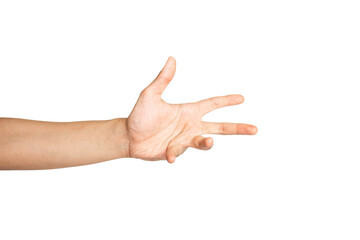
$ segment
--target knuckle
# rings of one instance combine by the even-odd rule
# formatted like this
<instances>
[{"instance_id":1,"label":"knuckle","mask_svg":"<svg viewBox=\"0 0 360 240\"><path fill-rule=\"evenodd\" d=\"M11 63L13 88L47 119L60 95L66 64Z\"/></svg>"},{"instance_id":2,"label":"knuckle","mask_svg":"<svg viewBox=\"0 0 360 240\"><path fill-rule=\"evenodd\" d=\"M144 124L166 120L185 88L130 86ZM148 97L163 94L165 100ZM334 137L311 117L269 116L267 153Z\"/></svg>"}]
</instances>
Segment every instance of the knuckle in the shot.
<instances>
[{"instance_id":1,"label":"knuckle","mask_svg":"<svg viewBox=\"0 0 360 240\"><path fill-rule=\"evenodd\" d=\"M161 74L158 78L159 81L164 83L167 84L171 81L171 78L167 76L161 76Z\"/></svg>"},{"instance_id":2,"label":"knuckle","mask_svg":"<svg viewBox=\"0 0 360 240\"><path fill-rule=\"evenodd\" d=\"M242 134L243 133L243 129L241 125L237 124L235 130L236 128L236 134Z\"/></svg>"},{"instance_id":3,"label":"knuckle","mask_svg":"<svg viewBox=\"0 0 360 240\"><path fill-rule=\"evenodd\" d=\"M211 103L213 108L216 109L220 106L219 105L216 97L212 97L211 99L210 97L210 101Z\"/></svg>"},{"instance_id":4,"label":"knuckle","mask_svg":"<svg viewBox=\"0 0 360 240\"><path fill-rule=\"evenodd\" d=\"M200 140L199 143L200 144L198 144L200 149L205 149L206 147L206 146L203 140Z\"/></svg>"},{"instance_id":5,"label":"knuckle","mask_svg":"<svg viewBox=\"0 0 360 240\"><path fill-rule=\"evenodd\" d=\"M149 88L146 88L143 90L142 91L140 94L140 96L145 97L149 96L150 95L151 95Z\"/></svg>"},{"instance_id":6,"label":"knuckle","mask_svg":"<svg viewBox=\"0 0 360 240\"><path fill-rule=\"evenodd\" d=\"M233 97L231 96L227 96L225 97L226 105L228 105L232 104L233 100Z\"/></svg>"},{"instance_id":7,"label":"knuckle","mask_svg":"<svg viewBox=\"0 0 360 240\"><path fill-rule=\"evenodd\" d=\"M220 125L219 123L219 131L220 133L224 133L225 131L225 127L226 129L225 123L221 123Z\"/></svg>"}]
</instances>

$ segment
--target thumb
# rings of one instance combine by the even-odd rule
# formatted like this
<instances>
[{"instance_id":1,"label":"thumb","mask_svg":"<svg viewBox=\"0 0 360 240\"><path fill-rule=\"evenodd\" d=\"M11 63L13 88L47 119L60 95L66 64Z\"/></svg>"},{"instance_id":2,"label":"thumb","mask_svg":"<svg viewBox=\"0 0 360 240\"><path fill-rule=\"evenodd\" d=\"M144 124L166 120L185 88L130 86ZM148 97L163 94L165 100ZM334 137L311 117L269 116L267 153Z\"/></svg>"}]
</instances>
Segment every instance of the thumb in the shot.
<instances>
[{"instance_id":1,"label":"thumb","mask_svg":"<svg viewBox=\"0 0 360 240\"><path fill-rule=\"evenodd\" d=\"M173 57L169 57L165 65L154 81L148 86L148 89L152 94L161 95L167 86L173 78L175 74L176 68L176 62L174 58Z\"/></svg>"}]
</instances>

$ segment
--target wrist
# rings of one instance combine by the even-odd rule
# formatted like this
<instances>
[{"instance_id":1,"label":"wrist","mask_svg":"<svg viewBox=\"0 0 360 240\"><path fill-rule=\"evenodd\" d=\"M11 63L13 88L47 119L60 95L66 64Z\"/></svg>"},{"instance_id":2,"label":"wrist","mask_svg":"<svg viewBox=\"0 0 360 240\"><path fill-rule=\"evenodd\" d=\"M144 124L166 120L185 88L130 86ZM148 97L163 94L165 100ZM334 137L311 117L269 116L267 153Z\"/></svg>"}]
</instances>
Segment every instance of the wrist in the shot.
<instances>
[{"instance_id":1,"label":"wrist","mask_svg":"<svg viewBox=\"0 0 360 240\"><path fill-rule=\"evenodd\" d=\"M118 118L110 120L112 128L111 137L113 143L116 150L117 155L116 158L128 158L130 157L129 150L129 141L127 131L127 118Z\"/></svg>"}]
</instances>

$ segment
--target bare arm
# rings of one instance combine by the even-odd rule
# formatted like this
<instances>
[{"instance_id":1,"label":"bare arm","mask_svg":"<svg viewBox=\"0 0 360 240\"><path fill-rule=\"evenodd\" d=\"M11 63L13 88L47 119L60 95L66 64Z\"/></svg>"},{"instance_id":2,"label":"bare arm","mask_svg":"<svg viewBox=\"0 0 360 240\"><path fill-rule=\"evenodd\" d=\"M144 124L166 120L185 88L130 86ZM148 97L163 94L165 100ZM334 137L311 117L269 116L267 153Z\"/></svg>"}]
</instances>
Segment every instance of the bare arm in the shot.
<instances>
[{"instance_id":1,"label":"bare arm","mask_svg":"<svg viewBox=\"0 0 360 240\"><path fill-rule=\"evenodd\" d=\"M57 168L89 164L123 157L129 157L128 144L128 139L126 135L126 119L116 119L105 121L92 121L63 123L35 121L20 119L2 118L0 121L0 169L38 169Z\"/></svg>"},{"instance_id":2,"label":"bare arm","mask_svg":"<svg viewBox=\"0 0 360 240\"><path fill-rule=\"evenodd\" d=\"M116 119L105 121L94 121L65 123L45 122L17 119L10 119L6 118L0 119L0 169L42 169L75 166L89 164L124 157L140 158L146 160L166 160L171 163L189 147L205 150L209 150L213 145L213 139L209 137L203 137L202 134L253 135L257 133L257 129L254 125L239 123L217 123L201 121L204 115L219 108L240 104L244 101L243 96L237 94L210 98L193 103L179 104L169 104L161 98L163 92L174 76L176 67L175 59L170 57L162 70L154 81L142 91L136 104L128 118Z\"/></svg>"}]
</instances>

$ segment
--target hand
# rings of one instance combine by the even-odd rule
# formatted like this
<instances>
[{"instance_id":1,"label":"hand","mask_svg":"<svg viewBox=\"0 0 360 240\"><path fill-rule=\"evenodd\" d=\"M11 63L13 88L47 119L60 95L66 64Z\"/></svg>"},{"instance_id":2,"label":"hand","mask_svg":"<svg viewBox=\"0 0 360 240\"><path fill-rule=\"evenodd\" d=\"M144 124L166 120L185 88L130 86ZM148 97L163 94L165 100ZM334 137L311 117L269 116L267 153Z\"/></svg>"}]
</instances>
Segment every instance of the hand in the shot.
<instances>
[{"instance_id":1,"label":"hand","mask_svg":"<svg viewBox=\"0 0 360 240\"><path fill-rule=\"evenodd\" d=\"M242 95L231 95L212 98L193 103L181 104L169 104L161 99L161 95L169 83L175 75L176 63L174 58L170 57L162 70L154 81L146 88L142 92L136 104L127 121L127 133L129 140L129 153L131 157L147 160L162 160L167 159L168 163L173 163L176 157L182 154L189 147L205 150L209 150L213 145L213 140L211 137L205 138L201 134L224 134L253 135L257 133L257 129L254 125L235 123L217 123L203 122L202 117L206 114L216 109L223 107L240 104L245 100Z\"/></svg>"}]
</instances>

